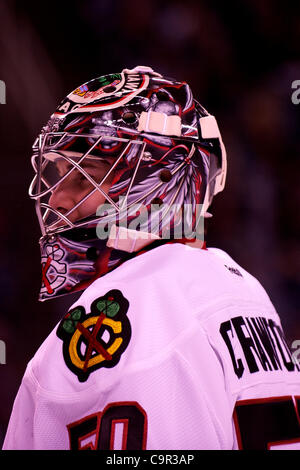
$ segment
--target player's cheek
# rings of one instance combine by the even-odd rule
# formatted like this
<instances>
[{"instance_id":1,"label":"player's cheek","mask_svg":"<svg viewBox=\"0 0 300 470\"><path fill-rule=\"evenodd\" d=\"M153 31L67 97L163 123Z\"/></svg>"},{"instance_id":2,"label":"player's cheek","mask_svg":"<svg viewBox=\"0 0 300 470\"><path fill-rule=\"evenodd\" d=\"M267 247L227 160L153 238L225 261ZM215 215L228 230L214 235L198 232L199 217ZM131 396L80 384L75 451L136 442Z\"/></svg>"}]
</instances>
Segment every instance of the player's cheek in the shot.
<instances>
[{"instance_id":1,"label":"player's cheek","mask_svg":"<svg viewBox=\"0 0 300 470\"><path fill-rule=\"evenodd\" d=\"M98 191L97 191L89 197L87 199L82 205L81 210L83 216L91 215L96 213L98 207L105 202L106 198L103 194ZM105 188L102 189L105 191Z\"/></svg>"}]
</instances>

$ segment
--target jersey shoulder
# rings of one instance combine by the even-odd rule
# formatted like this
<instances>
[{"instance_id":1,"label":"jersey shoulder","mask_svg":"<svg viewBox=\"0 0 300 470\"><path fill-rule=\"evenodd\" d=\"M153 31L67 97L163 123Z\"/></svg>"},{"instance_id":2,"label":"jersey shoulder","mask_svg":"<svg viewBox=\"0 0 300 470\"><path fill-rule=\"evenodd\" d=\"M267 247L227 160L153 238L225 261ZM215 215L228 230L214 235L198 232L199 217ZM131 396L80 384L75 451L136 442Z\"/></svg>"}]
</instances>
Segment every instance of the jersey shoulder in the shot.
<instances>
[{"instance_id":1,"label":"jersey shoulder","mask_svg":"<svg viewBox=\"0 0 300 470\"><path fill-rule=\"evenodd\" d=\"M267 302L267 297L259 283L241 268L224 252L214 249L202 250L176 243L164 245L149 251L128 261L115 270L93 282L81 295L65 314L35 355L33 363L34 373L41 385L53 390L57 389L58 377L61 382L61 390L80 391L87 378L91 385L97 375L92 373L101 367L102 384L111 384L118 379L120 373L126 373L133 367L148 367L180 344L182 338L195 334L200 326L208 317L215 316L224 306L237 305L243 302L251 302L256 295L256 302ZM100 340L99 332L104 332Z\"/></svg>"},{"instance_id":2,"label":"jersey shoulder","mask_svg":"<svg viewBox=\"0 0 300 470\"><path fill-rule=\"evenodd\" d=\"M126 298L138 305L141 310L145 311L148 302L152 307L151 316L156 323L161 324L161 316L167 316L171 308L173 321L181 324L180 318L176 318L176 312L184 318L186 322L191 322L202 311L204 316L213 314L224 305L240 305L255 304L275 314L275 309L267 293L259 281L244 269L231 257L223 250L216 248L201 249L179 243L167 243L128 261L102 278L97 279L80 297L81 304L88 308L96 298L107 293L112 289L118 289L125 293ZM145 317L137 313L137 322L145 322Z\"/></svg>"},{"instance_id":3,"label":"jersey shoulder","mask_svg":"<svg viewBox=\"0 0 300 470\"><path fill-rule=\"evenodd\" d=\"M218 248L209 248L208 250L212 257L214 265L218 271L220 278L224 283L224 288L229 290L231 293L241 297L251 298L268 305L272 308L272 304L270 298L265 289L259 280L245 269L226 252Z\"/></svg>"}]
</instances>

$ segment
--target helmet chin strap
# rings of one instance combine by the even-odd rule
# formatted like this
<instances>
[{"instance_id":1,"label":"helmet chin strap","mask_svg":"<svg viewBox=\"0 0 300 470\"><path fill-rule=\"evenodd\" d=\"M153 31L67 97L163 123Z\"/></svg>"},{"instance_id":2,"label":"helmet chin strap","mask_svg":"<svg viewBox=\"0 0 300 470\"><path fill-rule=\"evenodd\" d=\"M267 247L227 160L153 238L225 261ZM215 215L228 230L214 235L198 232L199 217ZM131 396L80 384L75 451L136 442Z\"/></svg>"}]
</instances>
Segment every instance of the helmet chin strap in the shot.
<instances>
[{"instance_id":1,"label":"helmet chin strap","mask_svg":"<svg viewBox=\"0 0 300 470\"><path fill-rule=\"evenodd\" d=\"M146 232L137 231L113 224L111 227L110 233L106 245L109 249L110 248L123 251L130 253L138 252L153 242L158 240L162 240L162 238L154 234ZM199 248L203 248L204 244L205 244L204 240L198 239L191 240L186 240L185 243L190 246ZM206 212L205 217L213 215Z\"/></svg>"},{"instance_id":2,"label":"helmet chin strap","mask_svg":"<svg viewBox=\"0 0 300 470\"><path fill-rule=\"evenodd\" d=\"M107 247L128 252L130 253L139 251L143 248L151 243L156 240L162 239L158 236L147 232L137 231L113 224L111 227L110 233L106 245Z\"/></svg>"}]
</instances>

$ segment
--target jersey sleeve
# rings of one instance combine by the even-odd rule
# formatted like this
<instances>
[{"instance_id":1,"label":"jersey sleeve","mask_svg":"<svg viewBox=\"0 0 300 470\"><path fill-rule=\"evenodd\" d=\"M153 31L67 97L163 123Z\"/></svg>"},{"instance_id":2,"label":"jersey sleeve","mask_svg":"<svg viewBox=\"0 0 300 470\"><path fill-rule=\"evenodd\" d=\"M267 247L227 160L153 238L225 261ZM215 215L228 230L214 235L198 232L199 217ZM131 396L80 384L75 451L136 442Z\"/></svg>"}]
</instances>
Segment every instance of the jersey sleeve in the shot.
<instances>
[{"instance_id":1,"label":"jersey sleeve","mask_svg":"<svg viewBox=\"0 0 300 470\"><path fill-rule=\"evenodd\" d=\"M233 447L232 410L230 400L226 393L223 371L217 356L211 347L204 331L199 327L192 329L184 340L179 342L170 356L157 367L143 373L144 386L149 388L143 399L145 409L149 408L149 428L148 449L229 449Z\"/></svg>"},{"instance_id":2,"label":"jersey sleeve","mask_svg":"<svg viewBox=\"0 0 300 470\"><path fill-rule=\"evenodd\" d=\"M30 450L34 449L34 432L35 400L35 396L34 385L31 379L28 371L30 367L30 363L29 363L15 399L6 434L3 446L3 450Z\"/></svg>"}]
</instances>

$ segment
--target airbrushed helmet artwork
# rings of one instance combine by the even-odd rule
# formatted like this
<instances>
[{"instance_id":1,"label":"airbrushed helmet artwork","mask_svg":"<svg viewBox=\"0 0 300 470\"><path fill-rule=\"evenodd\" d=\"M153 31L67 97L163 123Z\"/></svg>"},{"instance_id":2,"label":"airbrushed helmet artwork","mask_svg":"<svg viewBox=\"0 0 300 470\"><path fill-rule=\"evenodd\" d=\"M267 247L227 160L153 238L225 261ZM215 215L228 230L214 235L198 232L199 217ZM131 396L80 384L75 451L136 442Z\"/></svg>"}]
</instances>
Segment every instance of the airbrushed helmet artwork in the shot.
<instances>
[{"instance_id":1,"label":"airbrushed helmet artwork","mask_svg":"<svg viewBox=\"0 0 300 470\"><path fill-rule=\"evenodd\" d=\"M39 299L45 300L84 289L97 278L114 269L125 261L158 244L176 240L180 241L202 239L203 235L201 220L208 215L208 209L215 194L223 190L226 177L226 151L215 119L193 97L188 83L163 76L146 66L138 66L133 69L96 78L78 87L62 101L34 143L32 161L35 174L28 193L35 201L37 214L42 233L40 241L42 270L42 284ZM59 191L68 186L70 179L78 188L78 196L63 203L57 201ZM90 211L80 210L89 204Z\"/></svg>"}]
</instances>

